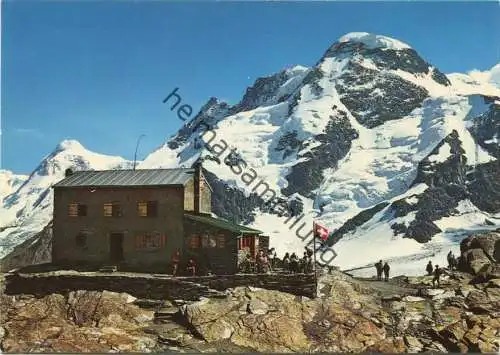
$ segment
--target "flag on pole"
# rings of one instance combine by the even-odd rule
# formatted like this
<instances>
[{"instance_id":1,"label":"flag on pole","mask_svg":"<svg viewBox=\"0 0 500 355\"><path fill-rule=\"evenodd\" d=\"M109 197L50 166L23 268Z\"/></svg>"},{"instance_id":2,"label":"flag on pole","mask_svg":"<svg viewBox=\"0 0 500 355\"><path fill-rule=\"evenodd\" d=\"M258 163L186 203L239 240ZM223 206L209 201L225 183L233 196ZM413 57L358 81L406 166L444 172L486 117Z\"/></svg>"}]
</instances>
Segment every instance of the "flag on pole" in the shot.
<instances>
[{"instance_id":1,"label":"flag on pole","mask_svg":"<svg viewBox=\"0 0 500 355\"><path fill-rule=\"evenodd\" d=\"M330 230L327 228L315 222L314 223L314 235L316 238L318 237L322 239L323 241L327 240L330 233Z\"/></svg>"}]
</instances>

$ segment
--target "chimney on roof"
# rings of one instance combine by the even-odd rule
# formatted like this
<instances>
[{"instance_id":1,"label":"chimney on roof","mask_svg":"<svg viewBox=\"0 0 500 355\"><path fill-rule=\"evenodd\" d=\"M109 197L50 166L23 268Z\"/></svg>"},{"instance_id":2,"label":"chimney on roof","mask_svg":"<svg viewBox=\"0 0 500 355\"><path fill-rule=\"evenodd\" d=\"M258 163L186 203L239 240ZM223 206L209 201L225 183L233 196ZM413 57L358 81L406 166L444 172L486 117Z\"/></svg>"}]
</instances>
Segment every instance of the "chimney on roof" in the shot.
<instances>
[{"instance_id":1,"label":"chimney on roof","mask_svg":"<svg viewBox=\"0 0 500 355\"><path fill-rule=\"evenodd\" d=\"M67 168L65 171L65 177L68 177L72 175L73 174L73 170L71 168Z\"/></svg>"},{"instance_id":2,"label":"chimney on roof","mask_svg":"<svg viewBox=\"0 0 500 355\"><path fill-rule=\"evenodd\" d=\"M201 198L202 178L203 180L202 173L202 164L200 159L193 164L193 168L195 169L194 178L194 211L197 215L198 214L200 213L201 205Z\"/></svg>"}]
</instances>

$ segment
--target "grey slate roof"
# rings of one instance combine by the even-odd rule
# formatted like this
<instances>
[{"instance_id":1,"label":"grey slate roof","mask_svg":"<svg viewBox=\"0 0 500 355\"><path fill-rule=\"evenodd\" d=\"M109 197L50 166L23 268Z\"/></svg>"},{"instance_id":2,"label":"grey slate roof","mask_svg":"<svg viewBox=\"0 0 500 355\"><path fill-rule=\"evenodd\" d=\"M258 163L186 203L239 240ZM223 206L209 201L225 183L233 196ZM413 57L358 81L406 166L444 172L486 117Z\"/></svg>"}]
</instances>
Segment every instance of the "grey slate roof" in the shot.
<instances>
[{"instance_id":1,"label":"grey slate roof","mask_svg":"<svg viewBox=\"0 0 500 355\"><path fill-rule=\"evenodd\" d=\"M177 168L175 169L148 169L126 170L83 171L76 171L71 175L56 183L53 187L101 187L152 186L182 186L194 175L194 168Z\"/></svg>"}]
</instances>

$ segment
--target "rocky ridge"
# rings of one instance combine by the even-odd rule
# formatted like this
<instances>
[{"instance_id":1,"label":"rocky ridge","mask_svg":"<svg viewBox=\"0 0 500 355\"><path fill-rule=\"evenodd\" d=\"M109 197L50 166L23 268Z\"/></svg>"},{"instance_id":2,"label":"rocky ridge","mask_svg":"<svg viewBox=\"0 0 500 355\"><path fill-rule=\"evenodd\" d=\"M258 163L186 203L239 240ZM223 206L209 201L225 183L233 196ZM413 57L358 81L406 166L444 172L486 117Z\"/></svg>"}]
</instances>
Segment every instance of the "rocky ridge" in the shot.
<instances>
[{"instance_id":1,"label":"rocky ridge","mask_svg":"<svg viewBox=\"0 0 500 355\"><path fill-rule=\"evenodd\" d=\"M180 300L145 300L106 291L74 291L64 294L53 294L40 298L28 295L10 296L2 295L2 304L0 336L2 350L13 352L40 351L64 352L83 351L105 352L110 351L249 352L357 352L366 351L391 352L498 352L500 331L500 279L498 258L500 251L500 231L479 236L473 236L464 240L459 271L447 271L439 288L432 287L432 276L410 277L400 276L385 282L368 279L356 279L335 269L322 274L318 282L318 297L313 299L252 287L239 287L228 290L224 298L204 298L199 301L187 302Z\"/></svg>"}]
</instances>

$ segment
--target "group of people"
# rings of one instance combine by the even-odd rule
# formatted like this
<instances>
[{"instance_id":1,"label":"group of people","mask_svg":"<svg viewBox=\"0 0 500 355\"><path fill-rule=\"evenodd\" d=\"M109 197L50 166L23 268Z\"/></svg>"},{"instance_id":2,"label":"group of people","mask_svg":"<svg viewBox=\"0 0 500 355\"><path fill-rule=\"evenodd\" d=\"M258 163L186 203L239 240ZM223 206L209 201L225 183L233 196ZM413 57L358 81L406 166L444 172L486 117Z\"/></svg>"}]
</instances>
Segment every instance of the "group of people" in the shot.
<instances>
[{"instance_id":1,"label":"group of people","mask_svg":"<svg viewBox=\"0 0 500 355\"><path fill-rule=\"evenodd\" d=\"M296 253L286 253L281 261L277 256L274 248L268 250L267 252L263 250L259 250L255 259L254 267L250 267L253 265L253 261L248 254L246 254L240 264L240 272L248 272L267 273L275 271L279 268L288 273L308 273L313 272L313 251L309 248L306 247L302 258L299 258Z\"/></svg>"},{"instance_id":2,"label":"group of people","mask_svg":"<svg viewBox=\"0 0 500 355\"><path fill-rule=\"evenodd\" d=\"M180 262L181 260L180 251L179 249L174 252L174 253L171 260L172 268L172 276L175 277L178 275L178 271ZM191 276L195 276L196 274L196 270L197 268L195 260L192 258L190 258L186 266L186 270L187 274Z\"/></svg>"},{"instance_id":3,"label":"group of people","mask_svg":"<svg viewBox=\"0 0 500 355\"><path fill-rule=\"evenodd\" d=\"M434 288L435 287L437 283L438 288L440 285L440 278L446 271L442 268L440 268L439 265L435 265L434 269L431 261L429 261L426 267L426 271L428 276L433 276L432 283ZM458 260L451 251L447 254L448 268L451 271L456 270L458 265Z\"/></svg>"},{"instance_id":4,"label":"group of people","mask_svg":"<svg viewBox=\"0 0 500 355\"><path fill-rule=\"evenodd\" d=\"M382 273L384 276L384 281L386 281L386 283L389 279L390 265L386 261L385 264L382 260L378 260L380 261L376 263L375 266L377 273L377 280L381 281L382 279Z\"/></svg>"},{"instance_id":5,"label":"group of people","mask_svg":"<svg viewBox=\"0 0 500 355\"><path fill-rule=\"evenodd\" d=\"M291 255L287 252L283 259L283 267L284 271L294 273L309 273L314 271L313 262L313 251L309 248L306 247L302 258L300 260L295 252Z\"/></svg>"}]
</instances>

